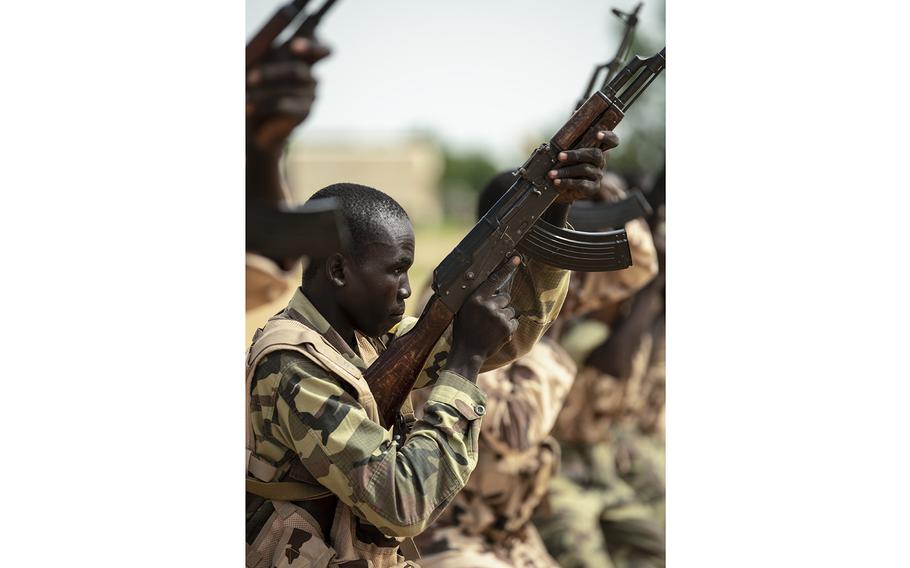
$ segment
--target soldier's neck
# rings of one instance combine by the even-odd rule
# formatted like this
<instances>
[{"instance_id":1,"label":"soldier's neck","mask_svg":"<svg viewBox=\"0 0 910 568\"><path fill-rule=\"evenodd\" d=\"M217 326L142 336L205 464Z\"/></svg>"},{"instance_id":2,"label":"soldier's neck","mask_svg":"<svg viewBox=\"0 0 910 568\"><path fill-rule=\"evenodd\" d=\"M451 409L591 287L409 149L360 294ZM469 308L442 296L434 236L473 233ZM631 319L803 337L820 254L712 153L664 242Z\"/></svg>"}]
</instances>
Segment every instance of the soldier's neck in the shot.
<instances>
[{"instance_id":1,"label":"soldier's neck","mask_svg":"<svg viewBox=\"0 0 910 568\"><path fill-rule=\"evenodd\" d=\"M357 349L357 343L355 335L353 322L349 319L342 308L336 300L333 291L315 282L309 282L301 288L304 294L310 302L336 332L356 353Z\"/></svg>"}]
</instances>

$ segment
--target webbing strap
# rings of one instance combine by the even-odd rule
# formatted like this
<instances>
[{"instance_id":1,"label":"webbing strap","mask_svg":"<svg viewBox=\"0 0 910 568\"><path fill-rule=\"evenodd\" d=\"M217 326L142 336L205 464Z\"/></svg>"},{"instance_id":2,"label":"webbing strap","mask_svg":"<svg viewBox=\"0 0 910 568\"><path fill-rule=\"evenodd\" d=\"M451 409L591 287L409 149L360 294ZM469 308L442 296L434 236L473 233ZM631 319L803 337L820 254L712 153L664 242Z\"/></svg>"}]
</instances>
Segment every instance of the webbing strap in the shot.
<instances>
[{"instance_id":1,"label":"webbing strap","mask_svg":"<svg viewBox=\"0 0 910 568\"><path fill-rule=\"evenodd\" d=\"M301 501L318 499L332 495L330 491L322 487L302 483L290 482L273 482L267 483L258 481L252 478L247 477L246 482L246 491L270 500L287 501Z\"/></svg>"},{"instance_id":2,"label":"webbing strap","mask_svg":"<svg viewBox=\"0 0 910 568\"><path fill-rule=\"evenodd\" d=\"M277 475L278 471L276 467L268 463L257 456L249 449L247 451L247 467L248 473L258 480L265 482L271 482Z\"/></svg>"}]
</instances>

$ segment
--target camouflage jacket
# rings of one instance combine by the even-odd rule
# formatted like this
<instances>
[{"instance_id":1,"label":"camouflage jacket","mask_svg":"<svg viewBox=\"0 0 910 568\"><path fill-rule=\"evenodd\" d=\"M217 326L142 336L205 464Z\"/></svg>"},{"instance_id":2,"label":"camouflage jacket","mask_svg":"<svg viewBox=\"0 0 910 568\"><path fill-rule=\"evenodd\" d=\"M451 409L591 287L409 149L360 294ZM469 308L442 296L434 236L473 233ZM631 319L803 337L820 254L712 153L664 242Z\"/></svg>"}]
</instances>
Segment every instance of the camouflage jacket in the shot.
<instances>
[{"instance_id":1,"label":"camouflage jacket","mask_svg":"<svg viewBox=\"0 0 910 568\"><path fill-rule=\"evenodd\" d=\"M640 384L645 371L651 350L650 336L644 338L633 358L632 373L630 377L621 378L610 375L588 366L581 366L556 423L554 434L561 442L589 444L605 441L609 438L610 427L623 419L630 390Z\"/></svg>"},{"instance_id":2,"label":"camouflage jacket","mask_svg":"<svg viewBox=\"0 0 910 568\"><path fill-rule=\"evenodd\" d=\"M421 544L432 541L436 530L451 526L458 526L463 534L484 535L490 542L499 542L521 532L527 525L533 511L541 501L558 464L558 447L549 435L574 378L576 366L556 342L544 338L531 351L510 365L479 375L477 384L488 393L487 410L481 430L478 464L464 489L431 529L421 537Z\"/></svg>"},{"instance_id":3,"label":"camouflage jacket","mask_svg":"<svg viewBox=\"0 0 910 568\"><path fill-rule=\"evenodd\" d=\"M485 411L486 395L473 384L444 368L451 336L451 327L434 349L415 387L429 390L422 418L412 422L407 432L391 432L370 419L362 403L338 376L298 353L278 350L261 360L253 374L250 421L255 440L253 454L277 467L279 480L292 480L324 486L357 515L386 535L410 536L421 532L448 505L467 480L476 463L481 414ZM486 367L504 364L530 349L554 319L564 300L568 278L568 272L530 263L516 274L512 288L512 302L519 316L519 327L510 343L487 361ZM351 349L298 289L287 309L276 317L291 318L318 331L346 363L361 371L366 369L384 348L382 343L357 334L359 355ZM408 331L417 320L407 317L387 339Z\"/></svg>"}]
</instances>

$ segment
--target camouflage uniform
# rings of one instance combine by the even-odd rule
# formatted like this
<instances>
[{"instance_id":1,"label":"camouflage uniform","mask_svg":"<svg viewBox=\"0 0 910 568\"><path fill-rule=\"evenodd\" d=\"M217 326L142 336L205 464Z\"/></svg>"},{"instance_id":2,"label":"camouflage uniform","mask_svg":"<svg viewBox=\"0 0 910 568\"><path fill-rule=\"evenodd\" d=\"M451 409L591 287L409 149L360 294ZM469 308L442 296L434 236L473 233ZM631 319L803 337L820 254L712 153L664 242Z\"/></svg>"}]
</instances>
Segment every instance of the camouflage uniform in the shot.
<instances>
[{"instance_id":1,"label":"camouflage uniform","mask_svg":"<svg viewBox=\"0 0 910 568\"><path fill-rule=\"evenodd\" d=\"M549 434L575 375L575 364L557 344L544 338L526 355L508 366L480 375L476 384L488 394L487 412L481 430L478 463L466 486L434 525L416 539L422 555L421 565L428 568L485 567L556 567L556 563L547 553L536 530L529 520L545 493L559 461L558 445Z\"/></svg>"},{"instance_id":2,"label":"camouflage uniform","mask_svg":"<svg viewBox=\"0 0 910 568\"><path fill-rule=\"evenodd\" d=\"M609 337L609 327L600 320L627 299L653 279L658 270L657 255L649 229L643 221L637 220L626 224L633 256L633 269L585 277L591 281L584 287L587 304L580 311L596 310L581 322L576 322L563 336L564 346L579 365L580 369L556 423L554 434L561 444L561 472L551 482L545 508L534 519L549 552L564 566L661 566L664 554L663 531L654 519L652 509L641 502L634 488L625 481L617 470L611 433L624 416L626 399L642 391L645 372L649 366L652 342L650 336L645 337L633 360L631 377L614 377L581 364L592 350Z\"/></svg>"},{"instance_id":3,"label":"camouflage uniform","mask_svg":"<svg viewBox=\"0 0 910 568\"><path fill-rule=\"evenodd\" d=\"M481 416L485 413L486 395L473 384L444 368L451 339L451 327L433 350L414 388L427 388L427 402L420 419L416 419L407 403L393 433L380 426L376 405L362 375L392 337L408 331L417 320L408 317L382 341L356 335L359 354L352 351L299 290L284 311L272 318L254 339L248 360L248 439L247 562L247 567L344 565L382 567L402 564L398 549L401 538L418 534L437 517L465 484L477 461ZM520 324L511 341L486 362L485 369L505 364L530 349L549 325L562 304L567 287L567 272L531 263L514 276L512 299ZM295 498L284 498L280 493L265 499L271 489L289 491Z\"/></svg>"},{"instance_id":4,"label":"camouflage uniform","mask_svg":"<svg viewBox=\"0 0 910 568\"><path fill-rule=\"evenodd\" d=\"M665 386L665 323L662 316L654 324L650 337L650 362L637 389L627 395L624 418L614 430L611 439L618 474L634 489L639 500L651 508L655 519L663 526L665 518L665 479L664 420Z\"/></svg>"}]
</instances>

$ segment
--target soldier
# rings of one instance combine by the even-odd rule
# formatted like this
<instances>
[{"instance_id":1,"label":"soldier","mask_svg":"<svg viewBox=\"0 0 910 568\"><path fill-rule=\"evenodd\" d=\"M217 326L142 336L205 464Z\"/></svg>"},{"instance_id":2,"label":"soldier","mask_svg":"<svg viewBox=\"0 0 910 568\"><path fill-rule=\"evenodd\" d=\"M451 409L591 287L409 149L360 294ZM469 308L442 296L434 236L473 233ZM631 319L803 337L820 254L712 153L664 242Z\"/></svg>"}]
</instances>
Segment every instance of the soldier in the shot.
<instances>
[{"instance_id":1,"label":"soldier","mask_svg":"<svg viewBox=\"0 0 910 568\"><path fill-rule=\"evenodd\" d=\"M660 273L648 290L659 312L643 336L643 343L650 344L649 360L639 382L629 381L624 402L624 416L612 433L611 440L617 471L621 478L634 489L639 500L651 508L660 525L664 526L665 468L664 442L665 366L665 319L663 302L655 296L664 294L665 287L664 208L662 204L657 208L653 220L653 236L660 263Z\"/></svg>"},{"instance_id":2,"label":"soldier","mask_svg":"<svg viewBox=\"0 0 910 568\"><path fill-rule=\"evenodd\" d=\"M653 292L641 294L630 305L627 300L656 276L658 269L657 253L648 225L641 219L627 223L635 271L620 271L600 276L596 285L602 289L600 296L603 307L590 312L580 321L571 322L561 338L561 343L579 365L580 370L559 416L554 431L562 450L560 474L552 480L546 503L548 510L539 512L534 520L549 551L563 566L611 566L615 564L660 565L663 561L663 531L653 518L650 509L639 500L635 491L619 475L610 441L612 428L624 414L624 403L630 384L638 384L650 357L650 338L642 340L642 331L654 321L657 303ZM612 190L619 196L625 191L613 177L617 185Z\"/></svg>"},{"instance_id":3,"label":"soldier","mask_svg":"<svg viewBox=\"0 0 910 568\"><path fill-rule=\"evenodd\" d=\"M557 567L558 563L548 554L530 518L545 495L559 462L559 447L550 433L575 377L576 365L556 340L563 322L572 319L579 309L594 309L606 302L616 287L617 277L601 273L578 278L582 273L573 273L565 303L557 321L529 353L507 366L478 375L478 386L487 392L487 410L481 430L478 463L466 486L434 525L417 538L422 567L431 568L482 567ZM479 197L478 219L507 191L515 179L511 173L505 172L493 178ZM643 262L632 274L643 273L638 279L651 277L649 265ZM638 261L641 240L635 239L631 248ZM607 185L601 189L607 194L613 189Z\"/></svg>"},{"instance_id":4,"label":"soldier","mask_svg":"<svg viewBox=\"0 0 910 568\"><path fill-rule=\"evenodd\" d=\"M328 48L310 39L296 38L290 42L287 52L270 52L262 63L248 70L246 87L246 190L247 208L254 203L265 203L272 207L290 201L289 192L282 182L279 170L279 162L287 138L296 127L309 116L315 97L316 80L311 72L312 66L329 54ZM287 292L292 282L291 277L300 263L297 258L279 259L269 258L255 251L246 251L246 309L250 310L275 300Z\"/></svg>"},{"instance_id":5,"label":"soldier","mask_svg":"<svg viewBox=\"0 0 910 568\"><path fill-rule=\"evenodd\" d=\"M319 191L311 198L336 197L353 238L351 249L311 263L289 305L255 335L248 359L247 373L249 401L247 507L247 566L324 566L359 560L380 568L402 562L397 550L401 538L416 535L438 516L464 484L476 463L480 418L486 411L486 396L473 384L478 373L504 364L527 351L556 317L566 292L568 272L531 261L523 268L506 265L493 273L458 313L453 325L436 346L414 387L430 390L420 420L406 403L393 432L379 425L378 409L361 374L395 336L408 330L416 320L403 317L405 299L411 295L407 272L413 259L414 237L408 216L394 200L375 189L353 184L336 184ZM556 175L567 195L585 197L598 189L604 157L595 149L568 151ZM604 133L605 145L615 146L615 135ZM509 294L504 284L514 270Z\"/></svg>"}]
</instances>

